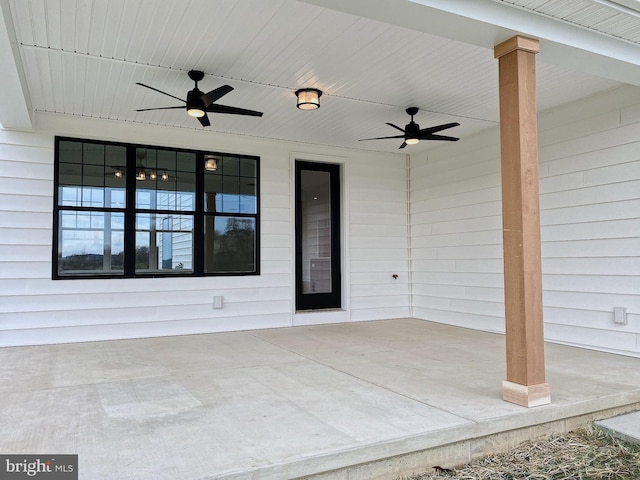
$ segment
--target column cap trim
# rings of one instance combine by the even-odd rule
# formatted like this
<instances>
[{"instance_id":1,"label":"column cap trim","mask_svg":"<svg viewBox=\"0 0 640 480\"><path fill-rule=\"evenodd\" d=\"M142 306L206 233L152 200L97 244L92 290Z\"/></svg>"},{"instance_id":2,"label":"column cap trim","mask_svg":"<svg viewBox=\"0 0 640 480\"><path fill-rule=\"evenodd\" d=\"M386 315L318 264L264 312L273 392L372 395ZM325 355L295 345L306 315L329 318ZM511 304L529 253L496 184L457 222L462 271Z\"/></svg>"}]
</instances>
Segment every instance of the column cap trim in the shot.
<instances>
[{"instance_id":1,"label":"column cap trim","mask_svg":"<svg viewBox=\"0 0 640 480\"><path fill-rule=\"evenodd\" d=\"M536 54L540 51L539 40L532 38L517 35L499 44L494 47L494 58L499 58L516 50L520 50Z\"/></svg>"}]
</instances>

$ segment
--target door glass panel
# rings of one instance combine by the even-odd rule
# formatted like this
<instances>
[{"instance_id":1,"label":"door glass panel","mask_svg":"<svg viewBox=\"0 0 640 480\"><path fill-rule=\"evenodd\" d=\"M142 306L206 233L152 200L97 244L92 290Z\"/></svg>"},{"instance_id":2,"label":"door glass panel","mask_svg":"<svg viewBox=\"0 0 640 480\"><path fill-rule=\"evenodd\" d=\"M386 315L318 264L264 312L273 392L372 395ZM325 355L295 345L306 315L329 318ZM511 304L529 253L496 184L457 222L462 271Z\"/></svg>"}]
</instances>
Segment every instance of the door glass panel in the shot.
<instances>
[{"instance_id":1,"label":"door glass panel","mask_svg":"<svg viewBox=\"0 0 640 480\"><path fill-rule=\"evenodd\" d=\"M328 293L332 291L331 236L331 203L330 172L302 170L301 175L301 197L302 265L302 294L317 293Z\"/></svg>"}]
</instances>

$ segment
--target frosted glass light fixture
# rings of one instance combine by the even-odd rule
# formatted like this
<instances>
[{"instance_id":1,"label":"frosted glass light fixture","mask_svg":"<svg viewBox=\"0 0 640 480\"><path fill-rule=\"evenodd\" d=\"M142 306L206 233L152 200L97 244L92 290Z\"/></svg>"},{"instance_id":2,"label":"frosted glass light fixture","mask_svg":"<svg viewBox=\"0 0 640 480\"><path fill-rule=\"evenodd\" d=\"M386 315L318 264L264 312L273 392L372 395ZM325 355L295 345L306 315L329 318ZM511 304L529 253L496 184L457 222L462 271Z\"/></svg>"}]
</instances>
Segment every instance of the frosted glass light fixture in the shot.
<instances>
[{"instance_id":1,"label":"frosted glass light fixture","mask_svg":"<svg viewBox=\"0 0 640 480\"><path fill-rule=\"evenodd\" d=\"M208 171L216 171L218 167L218 162L217 158L211 155L205 155L205 170Z\"/></svg>"},{"instance_id":2,"label":"frosted glass light fixture","mask_svg":"<svg viewBox=\"0 0 640 480\"><path fill-rule=\"evenodd\" d=\"M321 90L313 88L303 88L305 89L300 89L295 92L297 99L297 108L304 110L314 110L320 108L319 99L323 92Z\"/></svg>"}]
</instances>

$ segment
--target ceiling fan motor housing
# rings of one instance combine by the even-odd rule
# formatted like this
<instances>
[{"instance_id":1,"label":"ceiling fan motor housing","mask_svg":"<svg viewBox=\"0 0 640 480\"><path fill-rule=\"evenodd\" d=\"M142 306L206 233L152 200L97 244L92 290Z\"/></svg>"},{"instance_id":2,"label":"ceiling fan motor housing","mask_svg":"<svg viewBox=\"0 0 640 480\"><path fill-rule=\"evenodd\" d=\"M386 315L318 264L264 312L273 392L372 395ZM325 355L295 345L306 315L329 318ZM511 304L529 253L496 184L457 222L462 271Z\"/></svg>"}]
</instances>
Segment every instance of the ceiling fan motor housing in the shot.
<instances>
[{"instance_id":1,"label":"ceiling fan motor housing","mask_svg":"<svg viewBox=\"0 0 640 480\"><path fill-rule=\"evenodd\" d=\"M187 111L194 109L201 110L204 114L205 109L205 105L202 99L203 92L197 88L197 87L187 93L187 97L186 106Z\"/></svg>"},{"instance_id":2,"label":"ceiling fan motor housing","mask_svg":"<svg viewBox=\"0 0 640 480\"><path fill-rule=\"evenodd\" d=\"M419 138L420 134L420 129L418 124L413 121L412 121L405 126L405 138Z\"/></svg>"}]
</instances>

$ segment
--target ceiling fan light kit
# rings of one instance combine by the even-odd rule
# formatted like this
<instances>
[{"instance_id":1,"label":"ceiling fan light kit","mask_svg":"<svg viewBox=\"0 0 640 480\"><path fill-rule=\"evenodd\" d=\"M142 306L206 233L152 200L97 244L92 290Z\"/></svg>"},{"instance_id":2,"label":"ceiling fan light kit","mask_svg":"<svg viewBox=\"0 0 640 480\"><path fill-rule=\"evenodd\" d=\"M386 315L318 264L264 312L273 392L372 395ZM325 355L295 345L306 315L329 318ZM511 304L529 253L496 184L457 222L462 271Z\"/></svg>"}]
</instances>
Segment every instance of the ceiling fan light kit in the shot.
<instances>
[{"instance_id":1,"label":"ceiling fan light kit","mask_svg":"<svg viewBox=\"0 0 640 480\"><path fill-rule=\"evenodd\" d=\"M198 82L204 78L204 72L197 70L192 70L188 72L189 78L195 82L195 87L187 93L187 100L183 99L150 86L139 82L136 84L183 102L185 105L139 109L136 112L156 110L179 109L186 108L187 114L192 117L197 118L203 127L211 126L207 113L215 113L230 114L261 117L264 113L256 111L214 103L225 95L231 92L234 88L228 85L224 85L208 92L206 94L199 90L198 86Z\"/></svg>"},{"instance_id":2,"label":"ceiling fan light kit","mask_svg":"<svg viewBox=\"0 0 640 480\"><path fill-rule=\"evenodd\" d=\"M198 118L203 117L205 114L204 105L201 99L202 92L197 89L188 92L187 99L187 112L191 117Z\"/></svg>"},{"instance_id":3,"label":"ceiling fan light kit","mask_svg":"<svg viewBox=\"0 0 640 480\"><path fill-rule=\"evenodd\" d=\"M315 110L320 108L320 103L319 99L323 92L321 90L314 88L305 88L297 90L295 93L297 98L297 108L303 110Z\"/></svg>"},{"instance_id":4,"label":"ceiling fan light kit","mask_svg":"<svg viewBox=\"0 0 640 480\"><path fill-rule=\"evenodd\" d=\"M186 102L188 115L195 118L202 118L205 114L205 106L201 96L205 95L198 88L197 82L204 78L204 73L200 71L192 70L188 72L189 77L195 82L195 88L188 92Z\"/></svg>"},{"instance_id":5,"label":"ceiling fan light kit","mask_svg":"<svg viewBox=\"0 0 640 480\"><path fill-rule=\"evenodd\" d=\"M186 100L139 82L136 84L183 102L185 105L139 109L138 112L156 110L179 109L186 108L187 114L192 117L197 118L203 127L211 126L207 112L262 117L262 112L224 105L215 102L232 91L233 87L224 85L204 94L198 87L198 82L204 78L204 72L197 70L190 70L187 75L195 84L194 88L187 92ZM418 107L408 107L405 112L412 117L410 121L403 129L391 123L386 124L403 133L400 135L362 139L360 141L386 139L404 139L399 149L403 149L408 145L418 144L422 140L432 140L455 141L460 140L455 137L434 134L437 132L460 125L456 122L420 129L419 125L414 121L414 117L419 111ZM320 98L324 92L316 88L303 88L295 91L297 108L303 110L315 110L320 108ZM214 159L206 165L209 171L214 171L218 167Z\"/></svg>"},{"instance_id":6,"label":"ceiling fan light kit","mask_svg":"<svg viewBox=\"0 0 640 480\"><path fill-rule=\"evenodd\" d=\"M415 123L413 118L419 111L418 107L410 107L406 109L406 113L411 116L411 120L403 129L391 123L386 124L401 132L402 135L391 136L362 139L360 141L387 139L396 139L403 138L404 140L398 149L402 149L409 145L413 145L418 144L420 140L433 140L458 141L459 138L441 135L435 135L435 133L440 131L460 125L456 122L420 129L419 125Z\"/></svg>"}]
</instances>

